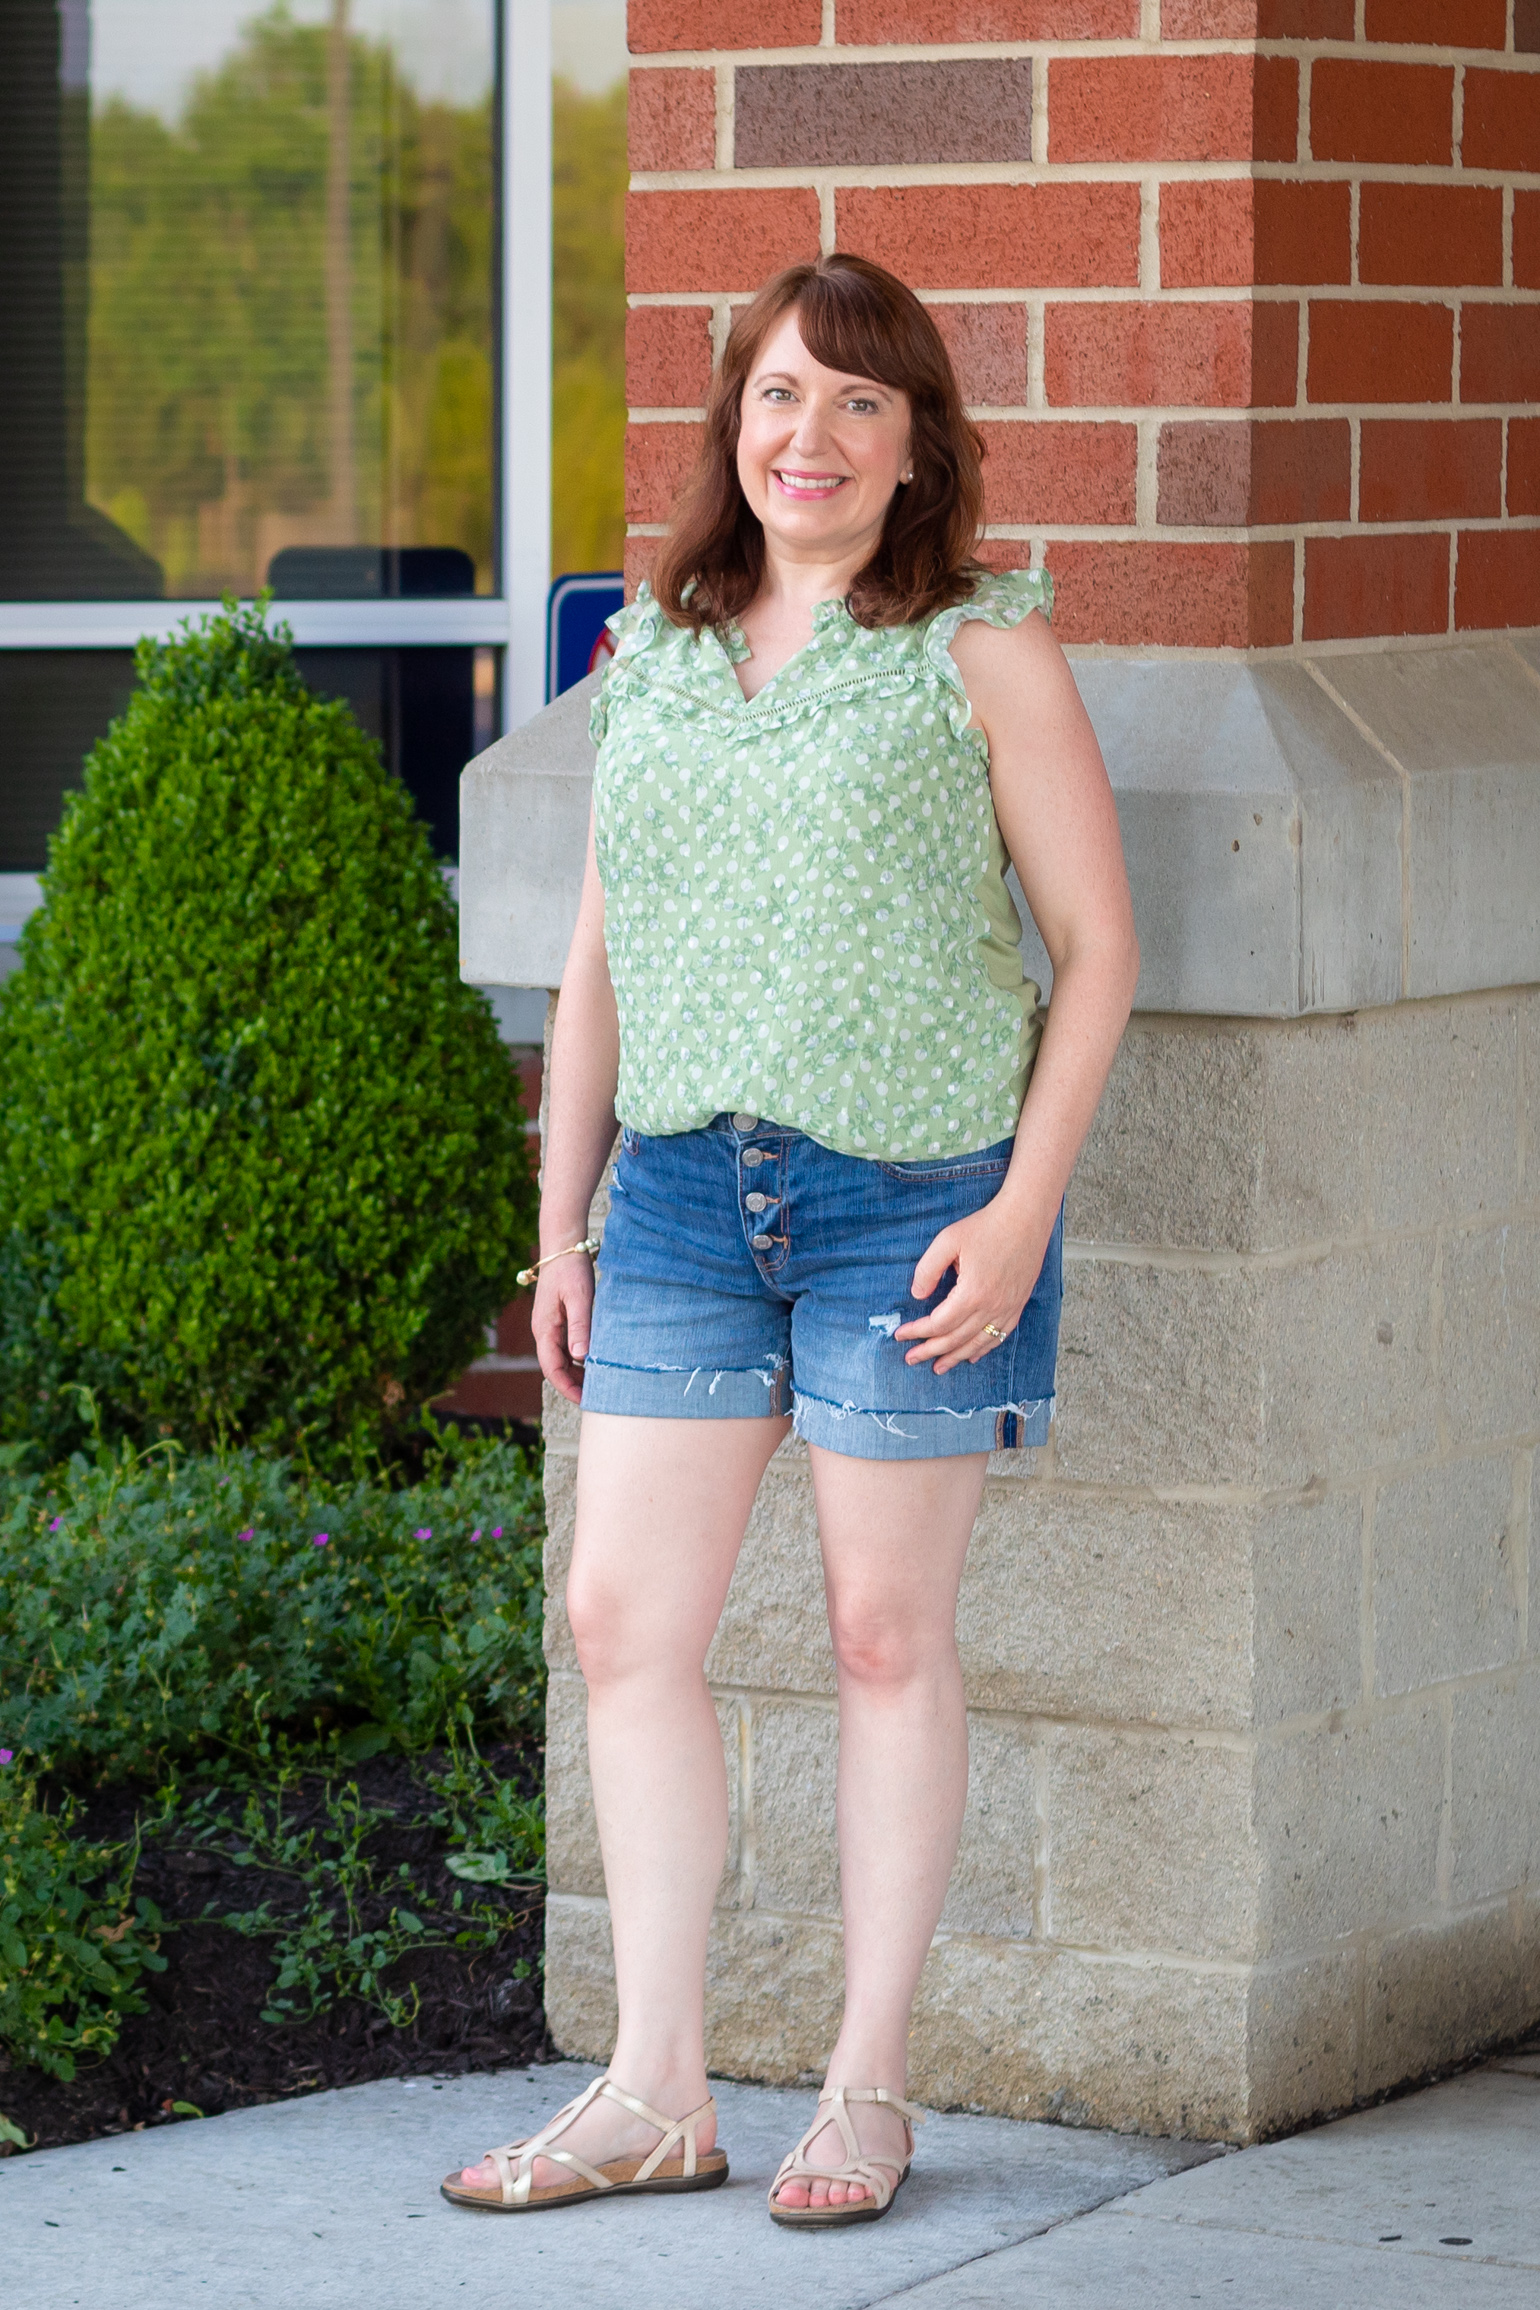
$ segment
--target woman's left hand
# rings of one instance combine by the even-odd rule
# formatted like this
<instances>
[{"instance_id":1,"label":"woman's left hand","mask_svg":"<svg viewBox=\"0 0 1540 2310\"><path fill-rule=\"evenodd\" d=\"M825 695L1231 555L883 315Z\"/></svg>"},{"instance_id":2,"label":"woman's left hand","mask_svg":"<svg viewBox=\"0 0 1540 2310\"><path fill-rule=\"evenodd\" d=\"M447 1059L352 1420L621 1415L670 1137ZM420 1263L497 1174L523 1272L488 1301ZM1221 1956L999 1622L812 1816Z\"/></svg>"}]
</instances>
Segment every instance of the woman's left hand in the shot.
<instances>
[{"instance_id":1,"label":"woman's left hand","mask_svg":"<svg viewBox=\"0 0 1540 2310\"><path fill-rule=\"evenodd\" d=\"M946 1297L930 1313L900 1326L894 1335L900 1342L912 1342L905 1360L912 1365L932 1358L938 1376L963 1363L975 1363L993 1351L1015 1327L1036 1283L1056 1215L1050 1215L1045 1227L1024 1221L1020 1211L1003 1208L1005 1197L997 1197L990 1205L938 1232L918 1264L910 1287L914 1298L924 1300L937 1290L948 1270L956 1268L956 1281Z\"/></svg>"}]
</instances>

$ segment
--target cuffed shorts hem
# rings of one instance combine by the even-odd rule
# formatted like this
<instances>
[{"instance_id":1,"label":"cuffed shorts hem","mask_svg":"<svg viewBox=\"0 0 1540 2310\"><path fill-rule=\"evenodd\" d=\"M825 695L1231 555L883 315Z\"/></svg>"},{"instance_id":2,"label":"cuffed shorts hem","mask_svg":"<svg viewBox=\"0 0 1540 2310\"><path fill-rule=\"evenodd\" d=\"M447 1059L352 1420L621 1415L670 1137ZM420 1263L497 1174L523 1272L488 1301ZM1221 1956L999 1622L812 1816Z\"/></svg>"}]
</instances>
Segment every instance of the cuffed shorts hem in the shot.
<instances>
[{"instance_id":1,"label":"cuffed shorts hem","mask_svg":"<svg viewBox=\"0 0 1540 2310\"><path fill-rule=\"evenodd\" d=\"M811 1443L846 1456L870 1460L909 1460L959 1456L986 1451L1038 1448L1046 1444L1055 1399L977 1407L971 1410L938 1409L890 1411L829 1402L797 1391L794 1401L794 1432Z\"/></svg>"},{"instance_id":2,"label":"cuffed shorts hem","mask_svg":"<svg viewBox=\"0 0 1540 2310\"><path fill-rule=\"evenodd\" d=\"M1039 1448L1046 1443L1054 1408L1054 1398L961 1409L892 1410L832 1402L792 1390L785 1359L774 1358L749 1369L621 1366L590 1357L583 1368L583 1410L632 1417L715 1419L783 1417L791 1410L795 1434L837 1454L871 1460L927 1459L993 1451Z\"/></svg>"},{"instance_id":3,"label":"cuffed shorts hem","mask_svg":"<svg viewBox=\"0 0 1540 2310\"><path fill-rule=\"evenodd\" d=\"M776 1355L749 1369L626 1366L589 1357L583 1366L582 1409L603 1414L664 1418L711 1419L785 1416L792 1408L788 1359Z\"/></svg>"}]
</instances>

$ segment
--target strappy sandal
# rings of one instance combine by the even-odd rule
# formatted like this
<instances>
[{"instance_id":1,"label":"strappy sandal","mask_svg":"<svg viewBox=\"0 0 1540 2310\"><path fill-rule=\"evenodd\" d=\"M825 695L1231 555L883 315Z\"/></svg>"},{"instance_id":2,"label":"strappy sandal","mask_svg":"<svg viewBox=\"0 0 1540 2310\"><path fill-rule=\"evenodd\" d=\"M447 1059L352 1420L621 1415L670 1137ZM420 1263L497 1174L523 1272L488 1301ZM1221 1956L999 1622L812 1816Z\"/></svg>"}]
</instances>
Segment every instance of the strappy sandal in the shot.
<instances>
[{"instance_id":1,"label":"strappy sandal","mask_svg":"<svg viewBox=\"0 0 1540 2310\"><path fill-rule=\"evenodd\" d=\"M779 2168L769 2194L770 2217L782 2226L830 2228L881 2219L908 2176L914 2152L914 2128L925 2122L921 2111L884 2088L853 2089L843 2087L826 2090L819 2098L819 2114ZM850 2103L881 2103L896 2109L905 2119L908 2142L907 2153L902 2161L862 2153L846 2108ZM791 2178L827 2182L861 2183L871 2195L853 2204L795 2207L779 2205L776 2193ZM832 2168L810 2164L804 2154L812 2140L831 2122L838 2126L847 2154L844 2164ZM832 2118L822 2116L825 2105L832 2105Z\"/></svg>"},{"instance_id":2,"label":"strappy sandal","mask_svg":"<svg viewBox=\"0 0 1540 2310\"><path fill-rule=\"evenodd\" d=\"M697 2127L715 2111L714 2097L680 2119L670 2119L602 2076L560 2110L533 2136L486 2152L486 2160L498 2168L499 2190L467 2188L457 2172L445 2177L440 2193L452 2203L493 2212L513 2212L581 2202L604 2194L677 2193L715 2188L726 2181L729 2167L723 2150L697 2151ZM647 2156L616 2159L595 2167L573 2151L552 2146L580 2114L600 2097L615 2101L660 2131L662 2138ZM534 2162L539 2156L571 2170L574 2180L533 2188Z\"/></svg>"}]
</instances>

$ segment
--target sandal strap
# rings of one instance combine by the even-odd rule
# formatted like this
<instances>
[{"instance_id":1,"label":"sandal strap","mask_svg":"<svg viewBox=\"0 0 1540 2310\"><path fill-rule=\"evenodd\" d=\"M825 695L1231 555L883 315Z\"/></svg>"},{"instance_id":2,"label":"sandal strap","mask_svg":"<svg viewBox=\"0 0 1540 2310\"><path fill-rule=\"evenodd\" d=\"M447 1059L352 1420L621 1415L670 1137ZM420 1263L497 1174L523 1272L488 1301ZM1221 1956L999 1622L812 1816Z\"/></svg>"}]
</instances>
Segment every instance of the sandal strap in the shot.
<instances>
[{"instance_id":1,"label":"sandal strap","mask_svg":"<svg viewBox=\"0 0 1540 2310\"><path fill-rule=\"evenodd\" d=\"M860 2181L868 2188L880 2209L885 2209L913 2159L913 2129L926 2121L921 2110L884 2088L856 2089L841 2087L825 2089L819 2096L818 2114L779 2168L769 2194L772 2204L786 2179L797 2178L826 2181ZM850 2103L882 2104L895 2108L904 2118L909 2137L909 2155L903 2159L883 2158L875 2153L862 2153L846 2106ZM804 2155L811 2143L832 2121L837 2126L847 2154L844 2163L833 2168L812 2165Z\"/></svg>"},{"instance_id":2,"label":"sandal strap","mask_svg":"<svg viewBox=\"0 0 1540 2310\"><path fill-rule=\"evenodd\" d=\"M662 2138L632 2178L637 2181L649 2180L677 2143L683 2143L683 2173L692 2178L697 2170L697 2125L715 2110L714 2096L681 2119L671 2119L616 2085L608 2076L600 2076L559 2110L533 2136L489 2150L485 2157L499 2173L502 2202L506 2205L526 2205L530 2198L535 2158L542 2157L582 2176L595 2190L609 2191L618 2185L575 2152L554 2147L561 2134L598 2098L612 2099L660 2131Z\"/></svg>"}]
</instances>

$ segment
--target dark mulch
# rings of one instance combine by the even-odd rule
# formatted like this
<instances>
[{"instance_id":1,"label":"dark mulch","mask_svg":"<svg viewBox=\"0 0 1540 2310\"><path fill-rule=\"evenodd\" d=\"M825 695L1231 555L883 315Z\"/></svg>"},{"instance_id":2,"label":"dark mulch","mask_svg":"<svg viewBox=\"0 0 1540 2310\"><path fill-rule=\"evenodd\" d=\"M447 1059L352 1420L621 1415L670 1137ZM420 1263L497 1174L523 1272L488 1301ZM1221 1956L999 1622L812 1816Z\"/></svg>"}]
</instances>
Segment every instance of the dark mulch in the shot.
<instances>
[{"instance_id":1,"label":"dark mulch","mask_svg":"<svg viewBox=\"0 0 1540 2310\"><path fill-rule=\"evenodd\" d=\"M160 1944L168 1969L145 1976L148 2011L127 2021L112 2055L63 2083L34 2068L10 2067L0 2050L0 2107L40 2149L185 2120L171 2106L182 2100L208 2115L332 2088L415 2074L456 2075L554 2058L540 1999L544 1893L537 1887L475 1893L502 1902L508 1921L492 1950L428 1949L405 1957L388 1976L393 1990L416 1982L421 2004L413 2022L401 2030L355 1999L308 2021L275 2027L260 2018L275 1977L270 1944L204 1920L204 1911L251 1910L266 1898L287 1906L290 1891L282 1880L198 1848L152 1845L145 1851L135 1883L176 1927ZM448 1907L455 1891L470 1892L442 1866L439 1833L403 1825L425 1809L423 1793L401 1760L379 1757L352 1770L364 1800L404 1816L370 1840L368 1852L383 1863L411 1862L417 1881ZM112 1792L95 1803L82 1827L92 1836L121 1837L132 1829L132 1803ZM538 1751L490 1751L493 1768L528 1789L539 1775ZM521 1958L528 1977L515 1978Z\"/></svg>"}]
</instances>

